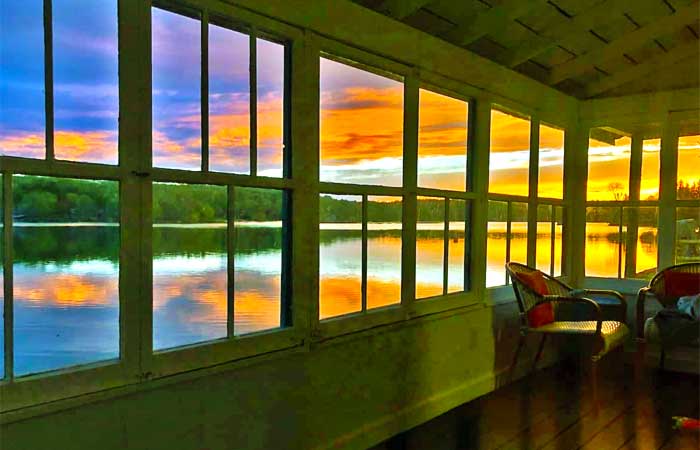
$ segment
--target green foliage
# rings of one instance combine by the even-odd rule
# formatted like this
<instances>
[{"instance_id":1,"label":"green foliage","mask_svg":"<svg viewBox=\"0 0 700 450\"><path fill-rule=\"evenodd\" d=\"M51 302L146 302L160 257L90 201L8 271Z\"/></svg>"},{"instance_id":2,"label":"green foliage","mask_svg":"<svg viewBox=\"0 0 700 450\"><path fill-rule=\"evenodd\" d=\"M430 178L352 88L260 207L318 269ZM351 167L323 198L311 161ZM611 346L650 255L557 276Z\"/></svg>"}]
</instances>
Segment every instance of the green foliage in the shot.
<instances>
[{"instance_id":1,"label":"green foliage","mask_svg":"<svg viewBox=\"0 0 700 450\"><path fill-rule=\"evenodd\" d=\"M684 180L679 180L677 188L677 193L678 199L684 200L691 199L700 199L700 182L696 181L692 183L693 184L684 182Z\"/></svg>"},{"instance_id":2,"label":"green foliage","mask_svg":"<svg viewBox=\"0 0 700 450\"><path fill-rule=\"evenodd\" d=\"M13 190L14 214L20 221L29 222L118 222L118 183L111 181L99 181L46 177L24 176L16 176L13 180Z\"/></svg>"}]
</instances>

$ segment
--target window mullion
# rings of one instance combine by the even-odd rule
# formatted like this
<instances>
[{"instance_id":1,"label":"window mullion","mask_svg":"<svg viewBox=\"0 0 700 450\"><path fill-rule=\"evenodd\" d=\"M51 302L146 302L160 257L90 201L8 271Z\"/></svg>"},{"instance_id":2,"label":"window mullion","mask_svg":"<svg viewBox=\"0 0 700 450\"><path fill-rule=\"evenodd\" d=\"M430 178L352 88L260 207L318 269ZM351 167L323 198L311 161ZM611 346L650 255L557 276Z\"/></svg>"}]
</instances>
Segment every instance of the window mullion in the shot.
<instances>
[{"instance_id":1,"label":"window mullion","mask_svg":"<svg viewBox=\"0 0 700 450\"><path fill-rule=\"evenodd\" d=\"M639 215L639 206L627 207L627 211L626 224L627 222L626 237L626 255L624 273L624 278L630 278L636 276L637 243L638 237ZM629 200L635 202L640 201L640 191L642 171L643 143L643 135L639 133L634 133L631 137L631 145L629 185Z\"/></svg>"},{"instance_id":2,"label":"window mullion","mask_svg":"<svg viewBox=\"0 0 700 450\"><path fill-rule=\"evenodd\" d=\"M3 209L3 236L0 238L4 240L3 264L4 294L3 312L4 316L4 365L5 379L12 380L14 376L13 364L14 362L14 351L13 344L14 340L13 301L13 232L12 228L13 224L12 215L13 210L12 177L12 173L5 173L3 176L3 197L2 201Z\"/></svg>"},{"instance_id":3,"label":"window mullion","mask_svg":"<svg viewBox=\"0 0 700 450\"><path fill-rule=\"evenodd\" d=\"M450 204L450 199L445 197L444 202L444 218L443 241L443 295L446 295L448 292L448 284L449 262L449 230L450 210L449 212Z\"/></svg>"},{"instance_id":4,"label":"window mullion","mask_svg":"<svg viewBox=\"0 0 700 450\"><path fill-rule=\"evenodd\" d=\"M368 205L368 195L362 195L361 218L362 225L361 236L361 303L361 309L363 312L367 310L367 286L368 242L368 217L367 213Z\"/></svg>"},{"instance_id":5,"label":"window mullion","mask_svg":"<svg viewBox=\"0 0 700 450\"><path fill-rule=\"evenodd\" d=\"M235 189L233 185L227 185L227 226L226 230L227 268L227 336L231 339L235 334L235 243Z\"/></svg>"},{"instance_id":6,"label":"window mullion","mask_svg":"<svg viewBox=\"0 0 700 450\"><path fill-rule=\"evenodd\" d=\"M532 117L530 123L530 143L529 162L528 205L527 220L528 224L527 243L527 265L531 267L536 267L537 233L537 201L538 189L539 167L539 135L540 123L538 118Z\"/></svg>"},{"instance_id":7,"label":"window mullion","mask_svg":"<svg viewBox=\"0 0 700 450\"><path fill-rule=\"evenodd\" d=\"M249 48L249 81L250 91L249 104L250 130L249 134L250 138L250 172L251 176L257 176L257 124L258 120L257 113L257 30L253 26L250 31Z\"/></svg>"},{"instance_id":8,"label":"window mullion","mask_svg":"<svg viewBox=\"0 0 700 450\"><path fill-rule=\"evenodd\" d=\"M206 173L209 169L209 158L210 154L209 149L209 81L208 32L208 24L209 20L208 13L206 9L202 12L201 23L201 30L200 34L201 46L200 54L201 72L200 76L201 86L200 96L201 106L201 171Z\"/></svg>"},{"instance_id":9,"label":"window mullion","mask_svg":"<svg viewBox=\"0 0 700 450\"><path fill-rule=\"evenodd\" d=\"M549 205L551 222L550 229L550 275L554 276L555 275L556 237L556 207L553 205Z\"/></svg>"},{"instance_id":10,"label":"window mullion","mask_svg":"<svg viewBox=\"0 0 700 450\"><path fill-rule=\"evenodd\" d=\"M401 283L402 289L401 302L404 306L416 298L416 248L417 236L416 232L417 224L417 172L419 105L419 77L415 74L409 74L404 81L404 111L403 134L403 180L404 190L402 216L402 254Z\"/></svg>"},{"instance_id":11,"label":"window mullion","mask_svg":"<svg viewBox=\"0 0 700 450\"><path fill-rule=\"evenodd\" d=\"M660 178L658 224L659 228L658 237L658 268L661 269L674 264L675 260L676 207L676 201L678 154L678 141L679 133L678 124L673 122L669 116L665 122L661 139L660 160Z\"/></svg>"},{"instance_id":12,"label":"window mullion","mask_svg":"<svg viewBox=\"0 0 700 450\"><path fill-rule=\"evenodd\" d=\"M507 204L506 227L506 249L505 262L510 262L511 247L511 243L512 235L511 236L512 229L512 202L508 200ZM505 285L509 284L509 277L506 271L505 278Z\"/></svg>"},{"instance_id":13,"label":"window mullion","mask_svg":"<svg viewBox=\"0 0 700 450\"><path fill-rule=\"evenodd\" d=\"M45 100L45 129L46 159L50 161L54 160L54 97L53 74L53 43L52 0L44 0L43 6L44 22L44 78Z\"/></svg>"}]
</instances>

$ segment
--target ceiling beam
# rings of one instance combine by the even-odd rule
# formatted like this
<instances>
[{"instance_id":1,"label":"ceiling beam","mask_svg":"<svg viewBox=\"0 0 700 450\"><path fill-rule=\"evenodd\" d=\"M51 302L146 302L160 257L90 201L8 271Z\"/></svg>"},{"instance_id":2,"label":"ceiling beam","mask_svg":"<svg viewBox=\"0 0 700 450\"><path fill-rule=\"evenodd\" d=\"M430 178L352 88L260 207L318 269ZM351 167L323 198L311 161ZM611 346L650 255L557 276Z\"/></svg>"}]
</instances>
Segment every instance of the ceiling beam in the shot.
<instances>
[{"instance_id":1,"label":"ceiling beam","mask_svg":"<svg viewBox=\"0 0 700 450\"><path fill-rule=\"evenodd\" d=\"M657 71L663 72L670 70L672 65L679 61L692 56L697 56L700 50L697 39L688 43L680 45L657 57L640 64L635 65L615 73L587 86L586 91L587 97L592 97L607 91L615 87L653 73Z\"/></svg>"},{"instance_id":2,"label":"ceiling beam","mask_svg":"<svg viewBox=\"0 0 700 450\"><path fill-rule=\"evenodd\" d=\"M504 30L509 24L510 21L526 14L532 10L545 4L545 0L504 0L502 4L491 8L478 15L473 19L467 23L459 26L447 33L442 37L447 40L461 46L465 46L494 31Z\"/></svg>"},{"instance_id":3,"label":"ceiling beam","mask_svg":"<svg viewBox=\"0 0 700 450\"><path fill-rule=\"evenodd\" d=\"M432 2L434 0L384 0L377 8L377 10L394 18L401 20L411 15L416 12L424 6Z\"/></svg>"},{"instance_id":4,"label":"ceiling beam","mask_svg":"<svg viewBox=\"0 0 700 450\"><path fill-rule=\"evenodd\" d=\"M569 19L559 18L554 22L543 28L543 34L525 42L507 52L503 60L508 67L514 67L556 46L569 38L588 32L592 27L606 22L615 16L619 16L635 5L640 0L601 0L588 10Z\"/></svg>"},{"instance_id":5,"label":"ceiling beam","mask_svg":"<svg viewBox=\"0 0 700 450\"><path fill-rule=\"evenodd\" d=\"M623 54L631 50L637 49L657 37L682 28L686 25L696 23L700 19L699 15L698 0L693 0L691 4L678 10L674 14L653 21L649 24L623 36L607 44L557 66L552 69L548 80L550 84L556 84L566 79L571 78L593 67L598 63Z\"/></svg>"}]
</instances>

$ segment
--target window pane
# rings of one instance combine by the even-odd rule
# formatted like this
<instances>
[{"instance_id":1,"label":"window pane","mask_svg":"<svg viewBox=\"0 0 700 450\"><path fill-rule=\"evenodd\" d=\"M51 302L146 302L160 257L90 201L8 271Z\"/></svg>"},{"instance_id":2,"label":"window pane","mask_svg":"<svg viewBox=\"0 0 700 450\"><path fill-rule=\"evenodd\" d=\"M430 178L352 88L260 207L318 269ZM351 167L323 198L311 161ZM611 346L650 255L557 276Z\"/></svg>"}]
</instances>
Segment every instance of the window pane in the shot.
<instances>
[{"instance_id":1,"label":"window pane","mask_svg":"<svg viewBox=\"0 0 700 450\"><path fill-rule=\"evenodd\" d=\"M416 298L422 298L443 295L444 266L445 199L433 197L419 197L417 208L416 255Z\"/></svg>"},{"instance_id":2,"label":"window pane","mask_svg":"<svg viewBox=\"0 0 700 450\"><path fill-rule=\"evenodd\" d=\"M524 196L528 195L530 133L530 121L496 110L491 110L491 143L489 167L489 192Z\"/></svg>"},{"instance_id":3,"label":"window pane","mask_svg":"<svg viewBox=\"0 0 700 450\"><path fill-rule=\"evenodd\" d=\"M588 207L586 214L586 221L585 272L586 276L618 278L618 274L625 262L620 260L620 253L621 239L619 227L620 221L620 208L602 207Z\"/></svg>"},{"instance_id":4,"label":"window pane","mask_svg":"<svg viewBox=\"0 0 700 450\"><path fill-rule=\"evenodd\" d=\"M449 199L449 217L450 215L449 228L448 263L448 284L447 289L448 293L465 291L465 233L468 210L466 201L462 200Z\"/></svg>"},{"instance_id":5,"label":"window pane","mask_svg":"<svg viewBox=\"0 0 700 450\"><path fill-rule=\"evenodd\" d=\"M157 350L221 338L227 336L227 255L226 234L227 190L224 186L153 183L153 348Z\"/></svg>"},{"instance_id":6,"label":"window pane","mask_svg":"<svg viewBox=\"0 0 700 450\"><path fill-rule=\"evenodd\" d=\"M320 64L321 114L320 133L320 148L321 160L320 181L377 185L402 186L403 105L403 83L328 59L321 58Z\"/></svg>"},{"instance_id":7,"label":"window pane","mask_svg":"<svg viewBox=\"0 0 700 450\"><path fill-rule=\"evenodd\" d=\"M236 335L280 327L281 323L282 303L283 231L283 208L284 192L279 190L236 187L235 192L234 205L235 229L235 256L234 331Z\"/></svg>"},{"instance_id":8,"label":"window pane","mask_svg":"<svg viewBox=\"0 0 700 450\"><path fill-rule=\"evenodd\" d=\"M678 199L700 199L700 134L693 136L683 136L678 139L678 173L677 177L678 187Z\"/></svg>"},{"instance_id":9,"label":"window pane","mask_svg":"<svg viewBox=\"0 0 700 450\"><path fill-rule=\"evenodd\" d=\"M553 276L561 276L562 274L563 241L563 222L564 212L563 207L554 207L555 215L555 234L554 271Z\"/></svg>"},{"instance_id":10,"label":"window pane","mask_svg":"<svg viewBox=\"0 0 700 450\"><path fill-rule=\"evenodd\" d=\"M629 181L631 140L627 137L618 138L610 137L607 143L592 137L589 139L588 160L587 200L612 200L621 201L629 198ZM591 136L597 136L594 130Z\"/></svg>"},{"instance_id":11,"label":"window pane","mask_svg":"<svg viewBox=\"0 0 700 450\"><path fill-rule=\"evenodd\" d=\"M367 309L401 303L401 272L402 250L401 230L402 220L402 197L374 196L369 196L367 208L368 231L367 254Z\"/></svg>"},{"instance_id":12,"label":"window pane","mask_svg":"<svg viewBox=\"0 0 700 450\"><path fill-rule=\"evenodd\" d=\"M676 217L677 221L676 228L676 263L696 262L700 261L700 207L680 207L676 209Z\"/></svg>"},{"instance_id":13,"label":"window pane","mask_svg":"<svg viewBox=\"0 0 700 450\"><path fill-rule=\"evenodd\" d=\"M564 155L564 131L543 125L540 125L539 146L539 158L538 197L556 198L559 199L563 198L563 177Z\"/></svg>"},{"instance_id":14,"label":"window pane","mask_svg":"<svg viewBox=\"0 0 700 450\"><path fill-rule=\"evenodd\" d=\"M282 177L283 152L284 88L285 58L285 49L283 45L257 38L257 109L258 133L257 144L258 174L263 176Z\"/></svg>"},{"instance_id":15,"label":"window pane","mask_svg":"<svg viewBox=\"0 0 700 450\"><path fill-rule=\"evenodd\" d=\"M27 0L23 1L0 1L0 100L0 155L7 155L37 158L45 158L45 124L43 2L42 0Z\"/></svg>"},{"instance_id":16,"label":"window pane","mask_svg":"<svg viewBox=\"0 0 700 450\"><path fill-rule=\"evenodd\" d=\"M626 242L635 242L636 247L633 253L636 258L634 277L650 279L656 273L658 248L657 244L658 228L658 209L655 207L643 207L641 208L626 208L625 211L627 222L627 232L630 238ZM638 224L635 237L634 223Z\"/></svg>"},{"instance_id":17,"label":"window pane","mask_svg":"<svg viewBox=\"0 0 700 450\"><path fill-rule=\"evenodd\" d=\"M249 51L249 36L224 28L209 24L209 33L208 67L209 73L209 139L210 167L211 171L230 172L244 174L250 173L250 112Z\"/></svg>"},{"instance_id":18,"label":"window pane","mask_svg":"<svg viewBox=\"0 0 700 450\"><path fill-rule=\"evenodd\" d=\"M537 212L536 248L536 268L547 274L552 274L552 252L553 248L552 233L552 205L538 205Z\"/></svg>"},{"instance_id":19,"label":"window pane","mask_svg":"<svg viewBox=\"0 0 700 450\"><path fill-rule=\"evenodd\" d=\"M0 172L0 310L4 311L4 203L3 191L4 185L3 180L3 176ZM4 312L3 314L3 320L0 320L0 379L5 378L4 361Z\"/></svg>"},{"instance_id":20,"label":"window pane","mask_svg":"<svg viewBox=\"0 0 700 450\"><path fill-rule=\"evenodd\" d=\"M361 285L362 275L362 197L322 194L320 198L320 300L320 319L361 311L362 307Z\"/></svg>"},{"instance_id":21,"label":"window pane","mask_svg":"<svg viewBox=\"0 0 700 450\"><path fill-rule=\"evenodd\" d=\"M418 185L422 187L463 191L466 187L467 135L468 103L460 100L438 94L421 88L420 93L418 161Z\"/></svg>"},{"instance_id":22,"label":"window pane","mask_svg":"<svg viewBox=\"0 0 700 450\"><path fill-rule=\"evenodd\" d=\"M55 158L61 159L113 164L118 162L117 146L119 107L117 25L117 0L107 0L98 2L82 0L54 0L52 4L53 24L53 56L55 141L54 146Z\"/></svg>"},{"instance_id":23,"label":"window pane","mask_svg":"<svg viewBox=\"0 0 700 450\"><path fill-rule=\"evenodd\" d=\"M527 246L528 224L527 220L528 208L527 203L514 203L511 204L511 233L508 237L510 248L510 257L507 262L512 261L527 265Z\"/></svg>"},{"instance_id":24,"label":"window pane","mask_svg":"<svg viewBox=\"0 0 700 450\"><path fill-rule=\"evenodd\" d=\"M642 170L640 190L640 200L657 200L659 192L660 154L660 139L649 139L643 141L642 160Z\"/></svg>"},{"instance_id":25,"label":"window pane","mask_svg":"<svg viewBox=\"0 0 700 450\"><path fill-rule=\"evenodd\" d=\"M488 201L487 249L487 264L486 287L500 286L505 285L506 272L505 271L507 235L507 202Z\"/></svg>"},{"instance_id":26,"label":"window pane","mask_svg":"<svg viewBox=\"0 0 700 450\"><path fill-rule=\"evenodd\" d=\"M152 8L152 59L153 113L153 166L193 170L199 170L201 166L201 101L200 97L201 59L201 26L200 21L159 9Z\"/></svg>"},{"instance_id":27,"label":"window pane","mask_svg":"<svg viewBox=\"0 0 700 450\"><path fill-rule=\"evenodd\" d=\"M13 242L14 246L14 356L15 374L22 375L115 358L119 358L119 204L118 183L109 181L94 181L41 177L15 176L13 180L14 222Z\"/></svg>"}]
</instances>

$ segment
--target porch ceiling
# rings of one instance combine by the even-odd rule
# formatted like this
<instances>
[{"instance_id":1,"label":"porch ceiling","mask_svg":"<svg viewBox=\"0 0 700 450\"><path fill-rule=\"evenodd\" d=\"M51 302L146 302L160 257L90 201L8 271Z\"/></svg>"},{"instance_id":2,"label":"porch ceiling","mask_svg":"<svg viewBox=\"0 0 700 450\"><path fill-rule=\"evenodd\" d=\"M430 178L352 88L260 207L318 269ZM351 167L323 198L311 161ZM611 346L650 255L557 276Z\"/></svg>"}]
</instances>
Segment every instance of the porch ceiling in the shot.
<instances>
[{"instance_id":1,"label":"porch ceiling","mask_svg":"<svg viewBox=\"0 0 700 450\"><path fill-rule=\"evenodd\" d=\"M579 99L609 97L700 86L700 2L696 0L357 0L352 1L494 61Z\"/></svg>"}]
</instances>

